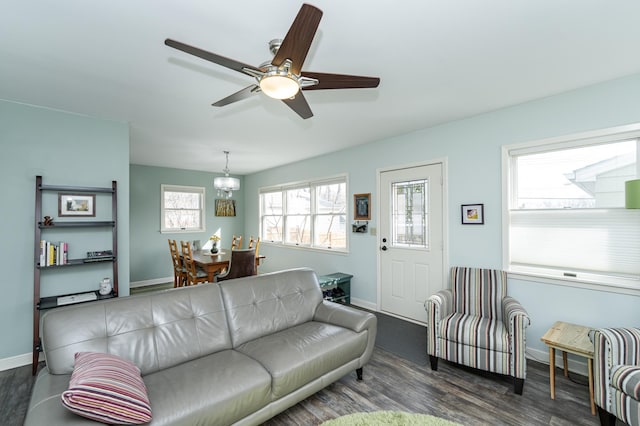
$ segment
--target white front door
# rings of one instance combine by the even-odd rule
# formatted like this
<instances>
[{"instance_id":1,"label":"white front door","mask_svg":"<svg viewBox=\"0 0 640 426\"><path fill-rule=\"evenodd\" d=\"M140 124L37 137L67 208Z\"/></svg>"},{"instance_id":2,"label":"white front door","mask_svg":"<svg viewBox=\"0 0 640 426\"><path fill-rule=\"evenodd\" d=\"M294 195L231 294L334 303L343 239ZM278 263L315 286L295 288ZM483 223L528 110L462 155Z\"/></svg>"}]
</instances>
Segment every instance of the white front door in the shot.
<instances>
[{"instance_id":1,"label":"white front door","mask_svg":"<svg viewBox=\"0 0 640 426\"><path fill-rule=\"evenodd\" d=\"M423 305L425 300L435 292L445 287L443 256L444 245L443 232L443 163L432 164L398 169L380 172L380 221L378 233L379 254L379 269L380 311L422 323L427 321L426 312Z\"/></svg>"}]
</instances>

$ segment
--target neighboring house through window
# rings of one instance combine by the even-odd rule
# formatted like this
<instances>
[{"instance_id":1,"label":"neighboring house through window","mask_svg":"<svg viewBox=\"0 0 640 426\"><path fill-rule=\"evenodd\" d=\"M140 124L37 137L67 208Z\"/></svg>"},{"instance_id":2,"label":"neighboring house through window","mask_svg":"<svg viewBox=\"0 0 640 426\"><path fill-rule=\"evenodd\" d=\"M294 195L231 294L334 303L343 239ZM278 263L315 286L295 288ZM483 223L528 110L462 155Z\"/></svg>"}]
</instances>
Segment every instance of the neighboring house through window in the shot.
<instances>
[{"instance_id":1,"label":"neighboring house through window","mask_svg":"<svg viewBox=\"0 0 640 426\"><path fill-rule=\"evenodd\" d=\"M161 184L161 232L171 233L188 232L201 232L205 230L204 222L205 214L205 188L199 187L169 185Z\"/></svg>"},{"instance_id":2,"label":"neighboring house through window","mask_svg":"<svg viewBox=\"0 0 640 426\"><path fill-rule=\"evenodd\" d=\"M318 180L310 182L282 185L276 187L262 188L260 192L260 224L262 241L294 246L343 251L347 251L346 224L347 205L346 198L346 176Z\"/></svg>"},{"instance_id":3,"label":"neighboring house through window","mask_svg":"<svg viewBox=\"0 0 640 426\"><path fill-rule=\"evenodd\" d=\"M640 290L640 209L625 209L625 181L638 178L638 158L640 151L640 126L626 126L620 128L514 146L506 146L503 150L505 188L504 203L505 242L504 247L505 268L511 272L547 277L573 283L587 283L636 290Z\"/></svg>"}]
</instances>

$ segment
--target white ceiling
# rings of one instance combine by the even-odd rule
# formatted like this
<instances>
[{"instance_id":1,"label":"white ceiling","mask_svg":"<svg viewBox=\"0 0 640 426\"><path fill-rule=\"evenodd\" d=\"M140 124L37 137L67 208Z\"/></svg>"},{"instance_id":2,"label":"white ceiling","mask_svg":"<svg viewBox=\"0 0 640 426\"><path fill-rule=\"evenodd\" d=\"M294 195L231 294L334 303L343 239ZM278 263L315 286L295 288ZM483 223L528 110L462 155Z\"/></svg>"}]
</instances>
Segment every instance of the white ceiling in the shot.
<instances>
[{"instance_id":1,"label":"white ceiling","mask_svg":"<svg viewBox=\"0 0 640 426\"><path fill-rule=\"evenodd\" d=\"M131 123L131 163L217 172L224 168L223 150L229 150L231 174L245 174L450 121L640 72L640 24L640 0L316 0L311 2L325 12L302 70L381 77L379 88L304 92L315 116L304 121L281 102L259 95L219 109L210 104L253 83L254 79L163 45L167 37L256 66L271 58L267 41L284 37L301 5L299 1L109 0L5 0L0 11L0 98Z\"/></svg>"}]
</instances>

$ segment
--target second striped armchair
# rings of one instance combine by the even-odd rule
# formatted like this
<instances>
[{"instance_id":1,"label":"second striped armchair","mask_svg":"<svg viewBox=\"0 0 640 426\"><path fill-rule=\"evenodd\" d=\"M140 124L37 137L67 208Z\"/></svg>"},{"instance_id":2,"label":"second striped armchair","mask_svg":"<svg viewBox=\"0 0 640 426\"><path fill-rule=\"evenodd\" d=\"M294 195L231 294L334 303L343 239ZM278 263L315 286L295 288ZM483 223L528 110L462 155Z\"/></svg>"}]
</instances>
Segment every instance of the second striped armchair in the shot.
<instances>
[{"instance_id":1,"label":"second striped armchair","mask_svg":"<svg viewBox=\"0 0 640 426\"><path fill-rule=\"evenodd\" d=\"M452 267L450 273L451 289L442 290L431 296L425 303L427 314L427 352L430 358L432 370L437 370L438 358L483 370L514 377L514 391L518 394L522 394L526 372L526 361L525 354L526 344L525 331L530 322L528 314L518 301L507 295L507 280L506 271L465 267Z\"/></svg>"},{"instance_id":2,"label":"second striped armchair","mask_svg":"<svg viewBox=\"0 0 640 426\"><path fill-rule=\"evenodd\" d=\"M589 336L594 344L594 399L598 409L601 425L615 425L617 417L630 426L640 426L640 328L626 327L593 329Z\"/></svg>"}]
</instances>

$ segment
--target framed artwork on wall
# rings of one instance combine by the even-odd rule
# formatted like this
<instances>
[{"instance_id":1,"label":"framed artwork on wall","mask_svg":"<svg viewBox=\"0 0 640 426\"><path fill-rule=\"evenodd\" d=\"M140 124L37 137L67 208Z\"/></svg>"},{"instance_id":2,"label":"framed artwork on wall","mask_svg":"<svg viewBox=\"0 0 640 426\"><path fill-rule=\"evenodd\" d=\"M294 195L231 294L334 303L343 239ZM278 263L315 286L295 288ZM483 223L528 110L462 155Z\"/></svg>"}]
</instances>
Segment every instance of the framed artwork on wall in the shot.
<instances>
[{"instance_id":1,"label":"framed artwork on wall","mask_svg":"<svg viewBox=\"0 0 640 426\"><path fill-rule=\"evenodd\" d=\"M371 218L370 204L371 198L371 193L367 193L363 194L354 194L354 220L370 220Z\"/></svg>"},{"instance_id":2,"label":"framed artwork on wall","mask_svg":"<svg viewBox=\"0 0 640 426\"><path fill-rule=\"evenodd\" d=\"M235 200L231 199L215 199L215 216L236 216L236 211Z\"/></svg>"},{"instance_id":3,"label":"framed artwork on wall","mask_svg":"<svg viewBox=\"0 0 640 426\"><path fill-rule=\"evenodd\" d=\"M461 205L461 214L462 224L484 224L484 204L468 204L466 205Z\"/></svg>"},{"instance_id":4,"label":"framed artwork on wall","mask_svg":"<svg viewBox=\"0 0 640 426\"><path fill-rule=\"evenodd\" d=\"M96 194L82 194L58 193L58 217L95 217L95 204Z\"/></svg>"}]
</instances>

